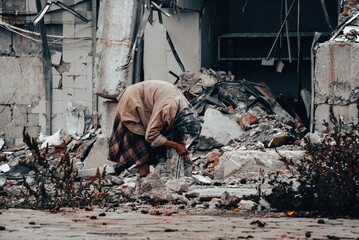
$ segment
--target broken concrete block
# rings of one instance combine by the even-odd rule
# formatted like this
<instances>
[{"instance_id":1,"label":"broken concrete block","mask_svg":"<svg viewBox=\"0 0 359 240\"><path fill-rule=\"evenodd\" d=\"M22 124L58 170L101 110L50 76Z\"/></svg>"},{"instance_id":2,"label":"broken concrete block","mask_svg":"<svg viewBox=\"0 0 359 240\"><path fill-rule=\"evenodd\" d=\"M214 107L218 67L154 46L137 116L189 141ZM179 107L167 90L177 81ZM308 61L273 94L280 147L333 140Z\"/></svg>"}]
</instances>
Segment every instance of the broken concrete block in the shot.
<instances>
[{"instance_id":1,"label":"broken concrete block","mask_svg":"<svg viewBox=\"0 0 359 240\"><path fill-rule=\"evenodd\" d=\"M6 172L10 171L10 166L8 164L4 164L0 166L0 172L6 173Z\"/></svg>"},{"instance_id":2,"label":"broken concrete block","mask_svg":"<svg viewBox=\"0 0 359 240\"><path fill-rule=\"evenodd\" d=\"M211 184L212 182L212 181L209 177L200 175L192 175L193 179L197 181L198 183L205 184Z\"/></svg>"},{"instance_id":3,"label":"broken concrete block","mask_svg":"<svg viewBox=\"0 0 359 240\"><path fill-rule=\"evenodd\" d=\"M234 198L234 197L230 195L226 190L221 196L221 201L223 206L227 206L229 207L236 206L237 204L237 203Z\"/></svg>"},{"instance_id":4,"label":"broken concrete block","mask_svg":"<svg viewBox=\"0 0 359 240\"><path fill-rule=\"evenodd\" d=\"M236 177L243 176L248 177L252 175L257 177L260 169L267 173L272 172L277 172L278 169L285 169L285 166L283 162L279 160L281 158L276 151L268 149L266 152L250 150L240 151L235 151L227 152L220 158L221 164L215 168L215 174L218 168L223 167L224 169L224 177L228 177L231 173L236 172ZM280 150L279 154L285 157L294 161L300 161L305 155L305 151L299 150Z\"/></svg>"},{"instance_id":5,"label":"broken concrete block","mask_svg":"<svg viewBox=\"0 0 359 240\"><path fill-rule=\"evenodd\" d=\"M111 174L115 173L115 172L112 166L106 165L107 166L96 168L86 169L82 170L78 170L78 177L82 177L95 176L97 171L98 168L101 174L105 168L107 174Z\"/></svg>"},{"instance_id":6,"label":"broken concrete block","mask_svg":"<svg viewBox=\"0 0 359 240\"><path fill-rule=\"evenodd\" d=\"M214 208L220 208L222 205L222 203L220 199L216 198L212 198L210 202L209 203L209 207L213 209Z\"/></svg>"},{"instance_id":7,"label":"broken concrete block","mask_svg":"<svg viewBox=\"0 0 359 240\"><path fill-rule=\"evenodd\" d=\"M216 84L218 80L213 77L206 74L201 73L199 77L201 80L203 88L207 88L212 86Z\"/></svg>"},{"instance_id":8,"label":"broken concrete block","mask_svg":"<svg viewBox=\"0 0 359 240\"><path fill-rule=\"evenodd\" d=\"M50 147L50 145L59 145L61 144L61 140L64 135L64 133L62 129L58 130L57 132L50 136L46 137L46 138L45 142L41 145L41 149L42 148L46 147L47 143Z\"/></svg>"},{"instance_id":9,"label":"broken concrete block","mask_svg":"<svg viewBox=\"0 0 359 240\"><path fill-rule=\"evenodd\" d=\"M106 135L103 134L98 136L97 141L95 142L88 155L85 159L84 162L84 168L95 168L103 166L106 164L111 165L115 164L107 159L108 153L108 146L107 139Z\"/></svg>"},{"instance_id":10,"label":"broken concrete block","mask_svg":"<svg viewBox=\"0 0 359 240\"><path fill-rule=\"evenodd\" d=\"M247 114L239 118L238 121L243 129L245 129L249 127L249 126L258 122L258 119L253 115L249 113L247 113Z\"/></svg>"},{"instance_id":11,"label":"broken concrete block","mask_svg":"<svg viewBox=\"0 0 359 240\"><path fill-rule=\"evenodd\" d=\"M123 180L116 176L111 176L111 183L115 185L121 185L125 182Z\"/></svg>"},{"instance_id":12,"label":"broken concrete block","mask_svg":"<svg viewBox=\"0 0 359 240\"><path fill-rule=\"evenodd\" d=\"M93 145L96 141L96 139L91 139L93 140L83 142L76 151L76 157L80 159L80 160L84 160L87 156L91 149Z\"/></svg>"},{"instance_id":13,"label":"broken concrete block","mask_svg":"<svg viewBox=\"0 0 359 240\"><path fill-rule=\"evenodd\" d=\"M84 133L85 121L85 107L81 106L74 106L71 101L66 103L65 112L65 116L67 129L67 133L71 135L75 135L80 136Z\"/></svg>"},{"instance_id":14,"label":"broken concrete block","mask_svg":"<svg viewBox=\"0 0 359 240\"><path fill-rule=\"evenodd\" d=\"M260 205L262 209L269 209L271 206L266 200L262 199L260 199L259 204ZM243 199L241 202L244 201Z\"/></svg>"},{"instance_id":15,"label":"broken concrete block","mask_svg":"<svg viewBox=\"0 0 359 240\"><path fill-rule=\"evenodd\" d=\"M254 208L255 208L257 204L254 202L250 200L241 200L239 204L238 203L238 208L242 210L246 210L250 211Z\"/></svg>"},{"instance_id":16,"label":"broken concrete block","mask_svg":"<svg viewBox=\"0 0 359 240\"><path fill-rule=\"evenodd\" d=\"M174 191L179 193L183 192L187 192L189 189L189 184L183 179L174 179L172 180L171 180L166 183L167 187Z\"/></svg>"},{"instance_id":17,"label":"broken concrete block","mask_svg":"<svg viewBox=\"0 0 359 240\"><path fill-rule=\"evenodd\" d=\"M217 147L221 146L226 145L232 140L239 137L243 132L240 126L233 120L219 111L215 109L208 109L205 114L204 121L200 135L198 147L201 150L211 149Z\"/></svg>"},{"instance_id":18,"label":"broken concrete block","mask_svg":"<svg viewBox=\"0 0 359 240\"><path fill-rule=\"evenodd\" d=\"M314 144L318 144L322 142L323 140L323 138L321 138L318 132L314 132L316 133L307 133L305 136L306 139L310 141L310 142Z\"/></svg>"},{"instance_id":19,"label":"broken concrete block","mask_svg":"<svg viewBox=\"0 0 359 240\"><path fill-rule=\"evenodd\" d=\"M224 166L223 176L227 176L231 174L233 172L239 169L242 165L240 161L237 161L233 159L230 159L224 163L223 168Z\"/></svg>"},{"instance_id":20,"label":"broken concrete block","mask_svg":"<svg viewBox=\"0 0 359 240\"><path fill-rule=\"evenodd\" d=\"M5 143L6 142L2 139L0 139L0 150L1 150Z\"/></svg>"},{"instance_id":21,"label":"broken concrete block","mask_svg":"<svg viewBox=\"0 0 359 240\"><path fill-rule=\"evenodd\" d=\"M167 202L172 200L172 196L168 193L166 186L162 181L158 175L154 173L150 173L149 175L143 178L139 179L137 183L136 188L142 199L149 200L155 202Z\"/></svg>"},{"instance_id":22,"label":"broken concrete block","mask_svg":"<svg viewBox=\"0 0 359 240\"><path fill-rule=\"evenodd\" d=\"M68 134L63 137L61 142L65 145L67 145L71 142L72 138L72 136Z\"/></svg>"}]
</instances>

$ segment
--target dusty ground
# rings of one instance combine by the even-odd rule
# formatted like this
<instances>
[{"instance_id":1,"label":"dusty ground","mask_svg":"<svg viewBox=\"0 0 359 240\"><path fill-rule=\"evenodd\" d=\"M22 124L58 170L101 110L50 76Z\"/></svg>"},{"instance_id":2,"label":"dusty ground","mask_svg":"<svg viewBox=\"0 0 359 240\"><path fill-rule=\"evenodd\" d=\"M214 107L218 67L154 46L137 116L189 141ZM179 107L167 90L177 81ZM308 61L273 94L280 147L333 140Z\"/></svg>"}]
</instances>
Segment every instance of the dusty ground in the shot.
<instances>
[{"instance_id":1,"label":"dusty ground","mask_svg":"<svg viewBox=\"0 0 359 240\"><path fill-rule=\"evenodd\" d=\"M0 232L0 239L126 239L241 239L245 238L264 239L359 239L359 220L339 219L324 219L324 224L318 223L318 219L309 218L263 217L251 215L245 217L240 213L236 214L232 213L228 216L212 214L204 210L203 215L195 215L184 212L175 213L171 216L155 216L134 211L124 212L125 211L106 212L104 216L99 216L104 210L85 211L81 210L73 211L69 210L55 214L44 211L13 209L9 210L3 210L0 216L0 225L7 229ZM265 227L260 227L256 224L252 225L250 223L257 220L266 223Z\"/></svg>"}]
</instances>

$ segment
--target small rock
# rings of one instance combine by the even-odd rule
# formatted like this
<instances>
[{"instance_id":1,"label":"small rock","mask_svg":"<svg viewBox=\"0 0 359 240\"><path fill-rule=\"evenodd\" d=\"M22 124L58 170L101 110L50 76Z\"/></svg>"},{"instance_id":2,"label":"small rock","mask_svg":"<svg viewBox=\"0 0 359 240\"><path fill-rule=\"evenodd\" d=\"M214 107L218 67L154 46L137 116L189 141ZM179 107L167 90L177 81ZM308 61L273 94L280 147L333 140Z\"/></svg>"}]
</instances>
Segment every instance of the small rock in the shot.
<instances>
[{"instance_id":1,"label":"small rock","mask_svg":"<svg viewBox=\"0 0 359 240\"><path fill-rule=\"evenodd\" d=\"M179 231L177 229L165 229L164 232L172 232Z\"/></svg>"},{"instance_id":2,"label":"small rock","mask_svg":"<svg viewBox=\"0 0 359 240\"><path fill-rule=\"evenodd\" d=\"M217 198L213 198L209 203L210 204L208 204L210 208L219 208L223 205L222 204L221 200Z\"/></svg>"},{"instance_id":3,"label":"small rock","mask_svg":"<svg viewBox=\"0 0 359 240\"><path fill-rule=\"evenodd\" d=\"M100 213L99 216L102 217L107 215L104 213Z\"/></svg>"},{"instance_id":4,"label":"small rock","mask_svg":"<svg viewBox=\"0 0 359 240\"><path fill-rule=\"evenodd\" d=\"M234 198L235 197L232 197L226 190L221 196L221 201L223 206L229 206L227 207L236 206L237 204L237 203Z\"/></svg>"},{"instance_id":5,"label":"small rock","mask_svg":"<svg viewBox=\"0 0 359 240\"><path fill-rule=\"evenodd\" d=\"M124 181L116 176L111 176L111 183L115 185L121 185L125 182Z\"/></svg>"},{"instance_id":6,"label":"small rock","mask_svg":"<svg viewBox=\"0 0 359 240\"><path fill-rule=\"evenodd\" d=\"M325 224L325 223L324 219L319 219L318 222L318 224Z\"/></svg>"},{"instance_id":7,"label":"small rock","mask_svg":"<svg viewBox=\"0 0 359 240\"><path fill-rule=\"evenodd\" d=\"M240 182L242 184L246 184L247 182L247 180L245 179L241 179Z\"/></svg>"},{"instance_id":8,"label":"small rock","mask_svg":"<svg viewBox=\"0 0 359 240\"><path fill-rule=\"evenodd\" d=\"M194 175L192 176L194 180L195 180L199 183L204 184L211 184L212 182L212 181L209 177L200 175Z\"/></svg>"},{"instance_id":9,"label":"small rock","mask_svg":"<svg viewBox=\"0 0 359 240\"><path fill-rule=\"evenodd\" d=\"M172 200L172 197L167 190L166 186L162 181L158 175L154 173L150 173L149 175L143 178L139 179L137 183L136 188L141 197L142 198L146 200L150 200L154 202L167 202Z\"/></svg>"},{"instance_id":10,"label":"small rock","mask_svg":"<svg viewBox=\"0 0 359 240\"><path fill-rule=\"evenodd\" d=\"M89 218L93 220L97 219L97 216L92 216Z\"/></svg>"},{"instance_id":11,"label":"small rock","mask_svg":"<svg viewBox=\"0 0 359 240\"><path fill-rule=\"evenodd\" d=\"M305 237L310 238L311 236L311 232L306 232L305 235Z\"/></svg>"},{"instance_id":12,"label":"small rock","mask_svg":"<svg viewBox=\"0 0 359 240\"><path fill-rule=\"evenodd\" d=\"M29 222L29 225L36 225L36 223L34 222Z\"/></svg>"},{"instance_id":13,"label":"small rock","mask_svg":"<svg viewBox=\"0 0 359 240\"><path fill-rule=\"evenodd\" d=\"M189 184L182 179L174 179L172 180L171 180L166 183L167 187L174 191L179 193L183 192L187 192L189 189Z\"/></svg>"},{"instance_id":14,"label":"small rock","mask_svg":"<svg viewBox=\"0 0 359 240\"><path fill-rule=\"evenodd\" d=\"M239 209L246 210L247 210L251 211L256 205L257 204L252 201L248 200L241 200L239 204L238 205Z\"/></svg>"},{"instance_id":15,"label":"small rock","mask_svg":"<svg viewBox=\"0 0 359 240\"><path fill-rule=\"evenodd\" d=\"M247 114L238 119L238 121L243 129L247 129L249 126L258 122L258 119L253 115L249 113L247 113Z\"/></svg>"},{"instance_id":16,"label":"small rock","mask_svg":"<svg viewBox=\"0 0 359 240\"><path fill-rule=\"evenodd\" d=\"M267 209L269 209L271 207L269 203L265 200L264 199L260 199L259 204L262 208Z\"/></svg>"},{"instance_id":17,"label":"small rock","mask_svg":"<svg viewBox=\"0 0 359 240\"><path fill-rule=\"evenodd\" d=\"M0 226L0 231L2 231L6 230L6 227L4 226Z\"/></svg>"},{"instance_id":18,"label":"small rock","mask_svg":"<svg viewBox=\"0 0 359 240\"><path fill-rule=\"evenodd\" d=\"M190 199L193 198L198 198L199 197L199 193L197 192L193 192L185 194L185 197Z\"/></svg>"}]
</instances>

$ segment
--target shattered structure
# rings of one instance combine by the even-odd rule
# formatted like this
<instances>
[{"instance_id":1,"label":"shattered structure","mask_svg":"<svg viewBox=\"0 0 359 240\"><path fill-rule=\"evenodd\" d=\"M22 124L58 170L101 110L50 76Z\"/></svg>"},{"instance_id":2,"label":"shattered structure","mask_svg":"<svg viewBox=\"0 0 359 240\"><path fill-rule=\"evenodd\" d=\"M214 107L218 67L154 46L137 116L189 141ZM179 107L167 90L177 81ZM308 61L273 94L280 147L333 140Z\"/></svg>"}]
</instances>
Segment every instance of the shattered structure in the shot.
<instances>
[{"instance_id":1,"label":"shattered structure","mask_svg":"<svg viewBox=\"0 0 359 240\"><path fill-rule=\"evenodd\" d=\"M308 156L308 148L313 155L317 146L325 142L327 147L335 152L336 146L342 146L340 142L330 144L333 136L343 130L352 142L347 144L354 149L358 140L358 115L359 79L358 68L359 4L357 0L316 2L292 0L272 1L263 0L249 1L226 0L222 1L195 0L191 1L83 0L55 1L43 1L1 0L0 5L0 71L0 202L0 208L13 207L31 207L56 211L62 207L78 207L88 209L98 206L114 212L119 208L146 214L167 216L182 210L192 213L200 211L263 212L271 213L275 210L265 197L273 190L268 175L283 183L288 183L298 176L296 169ZM146 178L140 178L136 167L129 168L117 176L111 162L107 160L108 142L116 112L117 96L128 86L138 81L163 80L173 83L183 94L201 118L202 128L200 136L187 146L191 153L190 161L186 162L172 152L165 161L158 164ZM335 134L327 130L338 125ZM258 220L252 224L265 225ZM353 177L359 173L354 167ZM67 189L64 180L70 181ZM334 120L333 116L339 117L340 121ZM24 126L28 135L23 133Z\"/></svg>"}]
</instances>

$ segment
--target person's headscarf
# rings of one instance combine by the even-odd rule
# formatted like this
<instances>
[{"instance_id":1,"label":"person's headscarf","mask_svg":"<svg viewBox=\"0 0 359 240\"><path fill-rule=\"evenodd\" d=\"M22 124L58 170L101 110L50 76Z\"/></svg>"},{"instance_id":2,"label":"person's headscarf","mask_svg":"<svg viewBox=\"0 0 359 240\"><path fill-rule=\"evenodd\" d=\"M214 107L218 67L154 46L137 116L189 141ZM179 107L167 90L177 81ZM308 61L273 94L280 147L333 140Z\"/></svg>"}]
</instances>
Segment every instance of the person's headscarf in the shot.
<instances>
[{"instance_id":1,"label":"person's headscarf","mask_svg":"<svg viewBox=\"0 0 359 240\"><path fill-rule=\"evenodd\" d=\"M197 135L200 133L201 127L201 122L197 113L191 107L187 107L182 110L182 111L177 118L175 122L174 129L176 131L181 131L185 133L193 135Z\"/></svg>"}]
</instances>

